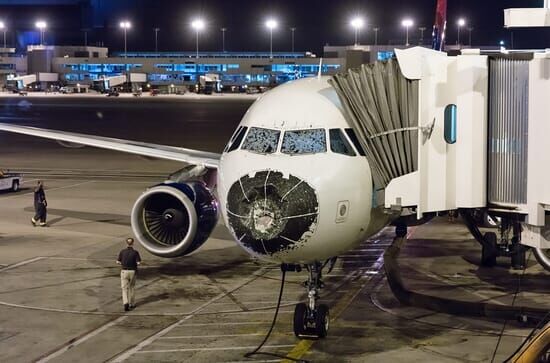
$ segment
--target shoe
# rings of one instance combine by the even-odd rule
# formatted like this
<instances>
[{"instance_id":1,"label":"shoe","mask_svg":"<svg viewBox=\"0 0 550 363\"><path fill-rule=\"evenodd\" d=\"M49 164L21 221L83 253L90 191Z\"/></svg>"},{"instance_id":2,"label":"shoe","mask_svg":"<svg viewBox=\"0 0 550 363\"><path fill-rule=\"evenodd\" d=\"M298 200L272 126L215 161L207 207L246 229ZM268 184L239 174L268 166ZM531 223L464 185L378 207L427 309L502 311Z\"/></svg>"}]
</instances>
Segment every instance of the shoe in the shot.
<instances>
[{"instance_id":1,"label":"shoe","mask_svg":"<svg viewBox=\"0 0 550 363\"><path fill-rule=\"evenodd\" d=\"M129 304L124 304L124 311L129 311L130 309Z\"/></svg>"},{"instance_id":2,"label":"shoe","mask_svg":"<svg viewBox=\"0 0 550 363\"><path fill-rule=\"evenodd\" d=\"M39 224L41 227L47 227L47 224L44 222L43 222Z\"/></svg>"},{"instance_id":3,"label":"shoe","mask_svg":"<svg viewBox=\"0 0 550 363\"><path fill-rule=\"evenodd\" d=\"M36 226L37 221L34 219L34 217L31 218L31 223L34 225L32 226Z\"/></svg>"},{"instance_id":4,"label":"shoe","mask_svg":"<svg viewBox=\"0 0 550 363\"><path fill-rule=\"evenodd\" d=\"M136 306L134 304L130 304L129 307L130 311L131 310L135 309Z\"/></svg>"}]
</instances>

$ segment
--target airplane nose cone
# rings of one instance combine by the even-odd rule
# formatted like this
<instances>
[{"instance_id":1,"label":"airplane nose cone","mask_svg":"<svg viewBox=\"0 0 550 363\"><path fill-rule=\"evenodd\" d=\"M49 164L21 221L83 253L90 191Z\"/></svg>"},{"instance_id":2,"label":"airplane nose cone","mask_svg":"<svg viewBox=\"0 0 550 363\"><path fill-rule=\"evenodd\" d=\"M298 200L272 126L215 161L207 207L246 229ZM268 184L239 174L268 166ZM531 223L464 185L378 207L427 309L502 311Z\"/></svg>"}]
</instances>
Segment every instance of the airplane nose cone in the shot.
<instances>
[{"instance_id":1,"label":"airplane nose cone","mask_svg":"<svg viewBox=\"0 0 550 363\"><path fill-rule=\"evenodd\" d=\"M317 197L315 191L307 182L293 175L284 176L283 172L268 170L259 172L251 177L247 175L242 177L231 186L228 193L227 209L229 225L237 239L247 248L252 250L256 253L270 256L274 254L294 249L305 243L313 233L317 225L319 209Z\"/></svg>"}]
</instances>

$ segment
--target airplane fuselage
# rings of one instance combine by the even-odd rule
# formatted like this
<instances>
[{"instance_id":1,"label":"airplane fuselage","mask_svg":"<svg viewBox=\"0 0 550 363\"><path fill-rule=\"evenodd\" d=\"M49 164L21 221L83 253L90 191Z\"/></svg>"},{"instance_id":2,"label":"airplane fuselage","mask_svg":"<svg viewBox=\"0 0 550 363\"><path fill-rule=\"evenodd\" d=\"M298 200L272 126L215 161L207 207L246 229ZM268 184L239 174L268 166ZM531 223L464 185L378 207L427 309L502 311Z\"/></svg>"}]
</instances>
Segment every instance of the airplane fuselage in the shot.
<instances>
[{"instance_id":1,"label":"airplane fuselage","mask_svg":"<svg viewBox=\"0 0 550 363\"><path fill-rule=\"evenodd\" d=\"M371 172L368 162L349 125L344 118L336 93L324 77L300 80L278 87L259 98L247 112L221 157L217 181L218 195L223 219L237 242L249 253L259 258L287 263L307 263L328 259L354 247L373 231L372 210L373 189Z\"/></svg>"}]
</instances>

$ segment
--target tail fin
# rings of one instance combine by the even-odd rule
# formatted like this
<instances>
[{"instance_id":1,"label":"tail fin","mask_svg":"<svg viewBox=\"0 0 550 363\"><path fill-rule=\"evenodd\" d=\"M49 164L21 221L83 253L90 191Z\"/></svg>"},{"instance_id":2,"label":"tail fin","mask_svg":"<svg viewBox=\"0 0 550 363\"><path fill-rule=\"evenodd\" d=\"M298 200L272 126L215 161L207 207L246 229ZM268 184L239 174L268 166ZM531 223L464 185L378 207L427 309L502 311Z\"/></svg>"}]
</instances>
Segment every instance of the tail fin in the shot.
<instances>
[{"instance_id":1,"label":"tail fin","mask_svg":"<svg viewBox=\"0 0 550 363\"><path fill-rule=\"evenodd\" d=\"M444 50L445 42L445 37L447 21L447 0L437 0L436 13L435 22L433 27L432 38L432 49L440 51Z\"/></svg>"}]
</instances>

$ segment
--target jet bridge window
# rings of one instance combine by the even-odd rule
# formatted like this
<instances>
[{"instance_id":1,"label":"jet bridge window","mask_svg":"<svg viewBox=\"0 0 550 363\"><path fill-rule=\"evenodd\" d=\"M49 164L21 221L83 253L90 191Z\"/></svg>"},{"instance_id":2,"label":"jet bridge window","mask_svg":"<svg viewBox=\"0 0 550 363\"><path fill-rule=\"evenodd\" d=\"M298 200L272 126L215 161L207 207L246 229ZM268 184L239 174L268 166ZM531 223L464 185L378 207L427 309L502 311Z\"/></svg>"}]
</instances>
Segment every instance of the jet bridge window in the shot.
<instances>
[{"instance_id":1,"label":"jet bridge window","mask_svg":"<svg viewBox=\"0 0 550 363\"><path fill-rule=\"evenodd\" d=\"M341 129L330 129L329 131L330 143L332 152L349 156L357 156L350 144L347 140Z\"/></svg>"},{"instance_id":2,"label":"jet bridge window","mask_svg":"<svg viewBox=\"0 0 550 363\"><path fill-rule=\"evenodd\" d=\"M326 135L324 129L310 129L306 130L286 131L283 140L281 150L282 153L294 155L299 154L310 154L326 152Z\"/></svg>"},{"instance_id":3,"label":"jet bridge window","mask_svg":"<svg viewBox=\"0 0 550 363\"><path fill-rule=\"evenodd\" d=\"M242 146L242 149L258 153L267 154L274 153L277 149L280 135L280 131L276 130L268 129L263 128L251 127L248 133Z\"/></svg>"},{"instance_id":4,"label":"jet bridge window","mask_svg":"<svg viewBox=\"0 0 550 363\"><path fill-rule=\"evenodd\" d=\"M447 143L452 144L456 143L457 139L457 106L453 104L449 104L445 109L444 114L444 138Z\"/></svg>"},{"instance_id":5,"label":"jet bridge window","mask_svg":"<svg viewBox=\"0 0 550 363\"><path fill-rule=\"evenodd\" d=\"M358 154L362 156L366 156L366 154L355 132L352 128L348 128L344 130L346 131L346 133L354 145L357 150Z\"/></svg>"},{"instance_id":6,"label":"jet bridge window","mask_svg":"<svg viewBox=\"0 0 550 363\"><path fill-rule=\"evenodd\" d=\"M246 133L247 129L247 127L242 127L242 126L237 129L237 130L231 139L226 148L225 152L230 152L236 150L240 145Z\"/></svg>"}]
</instances>

